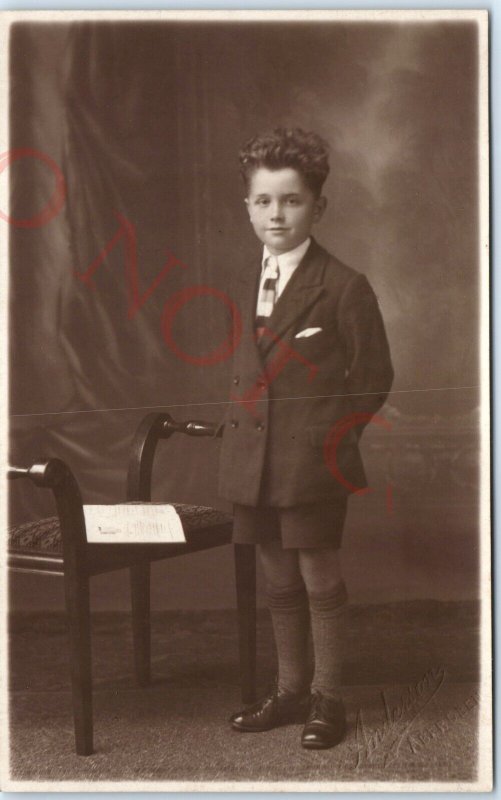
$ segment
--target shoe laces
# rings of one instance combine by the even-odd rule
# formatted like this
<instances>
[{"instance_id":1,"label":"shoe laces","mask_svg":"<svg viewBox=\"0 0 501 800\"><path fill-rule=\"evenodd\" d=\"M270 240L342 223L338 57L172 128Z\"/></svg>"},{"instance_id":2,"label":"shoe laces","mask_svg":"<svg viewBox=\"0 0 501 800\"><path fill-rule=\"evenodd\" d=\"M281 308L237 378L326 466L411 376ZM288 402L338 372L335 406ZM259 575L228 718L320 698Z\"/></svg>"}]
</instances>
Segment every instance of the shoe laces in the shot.
<instances>
[{"instance_id":1,"label":"shoe laces","mask_svg":"<svg viewBox=\"0 0 501 800\"><path fill-rule=\"evenodd\" d=\"M333 716L340 702L335 699L327 697L318 691L313 691L312 696L310 710L310 716L315 717L319 716L320 718L327 719Z\"/></svg>"}]
</instances>

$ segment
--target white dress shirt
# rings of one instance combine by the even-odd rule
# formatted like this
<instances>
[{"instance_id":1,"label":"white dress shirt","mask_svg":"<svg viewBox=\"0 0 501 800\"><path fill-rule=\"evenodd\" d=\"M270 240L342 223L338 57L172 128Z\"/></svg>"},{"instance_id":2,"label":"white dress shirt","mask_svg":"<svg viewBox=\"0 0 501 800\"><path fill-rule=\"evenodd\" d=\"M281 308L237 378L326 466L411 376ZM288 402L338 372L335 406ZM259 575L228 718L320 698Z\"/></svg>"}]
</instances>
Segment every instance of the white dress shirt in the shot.
<instances>
[{"instance_id":1,"label":"white dress shirt","mask_svg":"<svg viewBox=\"0 0 501 800\"><path fill-rule=\"evenodd\" d=\"M286 252L274 257L278 262L279 272L279 276L276 287L276 300L281 295L293 274L306 252L312 239L309 236L304 242L292 250ZM258 293L258 302L261 295L264 281L264 271L267 259L272 255L265 244L263 249L262 268L259 288Z\"/></svg>"}]
</instances>

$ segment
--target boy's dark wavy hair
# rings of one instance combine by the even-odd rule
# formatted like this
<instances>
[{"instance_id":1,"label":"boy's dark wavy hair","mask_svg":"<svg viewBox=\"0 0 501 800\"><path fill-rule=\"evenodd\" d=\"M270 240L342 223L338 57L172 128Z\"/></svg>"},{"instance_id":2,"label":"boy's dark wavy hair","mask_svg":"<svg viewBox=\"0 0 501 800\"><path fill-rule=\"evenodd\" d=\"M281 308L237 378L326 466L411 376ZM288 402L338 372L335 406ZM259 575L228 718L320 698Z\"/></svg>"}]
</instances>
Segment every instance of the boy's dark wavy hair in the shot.
<instances>
[{"instance_id":1,"label":"boy's dark wavy hair","mask_svg":"<svg viewBox=\"0 0 501 800\"><path fill-rule=\"evenodd\" d=\"M255 170L262 167L272 170L276 170L288 167L294 168L302 175L305 182L317 198L320 196L322 188L330 169L328 161L329 153L329 146L320 136L313 132L306 132L299 128L290 129L282 128L276 128L272 132L255 136L244 145L239 154L240 170L246 189L249 189L250 177Z\"/></svg>"}]
</instances>

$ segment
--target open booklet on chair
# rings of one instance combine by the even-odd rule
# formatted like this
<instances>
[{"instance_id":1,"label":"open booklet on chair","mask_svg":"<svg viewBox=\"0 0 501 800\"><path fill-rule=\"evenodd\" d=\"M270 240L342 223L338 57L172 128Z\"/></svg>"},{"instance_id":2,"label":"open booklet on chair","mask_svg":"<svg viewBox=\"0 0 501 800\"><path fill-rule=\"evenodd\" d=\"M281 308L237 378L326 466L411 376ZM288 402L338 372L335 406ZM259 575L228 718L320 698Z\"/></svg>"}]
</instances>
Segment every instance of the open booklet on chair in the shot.
<instances>
[{"instance_id":1,"label":"open booklet on chair","mask_svg":"<svg viewBox=\"0 0 501 800\"><path fill-rule=\"evenodd\" d=\"M87 541L91 543L163 543L186 542L181 520L176 510L172 505L156 503L126 503L107 505L84 505L84 512L87 536Z\"/></svg>"}]
</instances>

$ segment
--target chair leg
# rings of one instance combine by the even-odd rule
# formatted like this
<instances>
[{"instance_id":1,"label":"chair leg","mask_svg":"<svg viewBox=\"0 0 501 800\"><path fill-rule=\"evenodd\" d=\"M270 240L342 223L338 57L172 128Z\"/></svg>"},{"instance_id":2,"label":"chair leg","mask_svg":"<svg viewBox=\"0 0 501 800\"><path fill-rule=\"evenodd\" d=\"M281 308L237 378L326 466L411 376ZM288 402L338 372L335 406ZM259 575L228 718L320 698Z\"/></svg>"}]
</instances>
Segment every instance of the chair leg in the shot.
<instances>
[{"instance_id":1,"label":"chair leg","mask_svg":"<svg viewBox=\"0 0 501 800\"><path fill-rule=\"evenodd\" d=\"M81 755L90 755L93 751L93 720L92 697L90 608L89 576L84 574L71 574L65 573L65 596L69 633L73 712L76 746L76 754Z\"/></svg>"},{"instance_id":2,"label":"chair leg","mask_svg":"<svg viewBox=\"0 0 501 800\"><path fill-rule=\"evenodd\" d=\"M151 680L151 643L150 620L150 562L130 566L130 578L132 613L132 623L135 671L137 683L141 686L148 686Z\"/></svg>"},{"instance_id":3,"label":"chair leg","mask_svg":"<svg viewBox=\"0 0 501 800\"><path fill-rule=\"evenodd\" d=\"M240 544L234 544L238 621L238 633L241 675L241 694L243 703L252 703L255 699L256 665L256 554L254 545Z\"/></svg>"}]
</instances>

